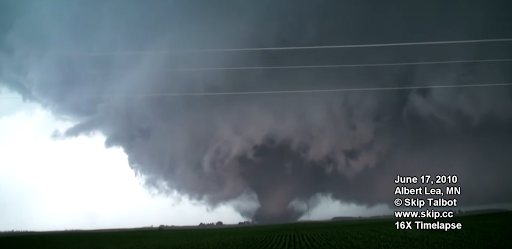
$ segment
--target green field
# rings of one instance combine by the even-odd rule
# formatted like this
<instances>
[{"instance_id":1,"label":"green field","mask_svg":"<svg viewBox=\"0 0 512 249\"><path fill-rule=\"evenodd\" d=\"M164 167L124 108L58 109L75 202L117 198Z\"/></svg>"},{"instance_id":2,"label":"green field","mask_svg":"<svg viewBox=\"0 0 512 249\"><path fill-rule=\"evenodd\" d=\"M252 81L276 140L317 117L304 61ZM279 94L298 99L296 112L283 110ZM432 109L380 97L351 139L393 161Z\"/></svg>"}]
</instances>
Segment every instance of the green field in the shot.
<instances>
[{"instance_id":1,"label":"green field","mask_svg":"<svg viewBox=\"0 0 512 249\"><path fill-rule=\"evenodd\" d=\"M103 232L70 232L7 236L0 237L0 248L6 249L11 248L46 248L50 249L71 248L103 248L108 249L137 248L240 248L244 249L285 248L408 248L512 248L512 212L455 217L449 222L462 222L462 229L446 231L440 230L410 230L404 231L395 229L395 220L364 220L302 223L279 225L214 228L180 229L138 231L134 230Z\"/></svg>"}]
</instances>

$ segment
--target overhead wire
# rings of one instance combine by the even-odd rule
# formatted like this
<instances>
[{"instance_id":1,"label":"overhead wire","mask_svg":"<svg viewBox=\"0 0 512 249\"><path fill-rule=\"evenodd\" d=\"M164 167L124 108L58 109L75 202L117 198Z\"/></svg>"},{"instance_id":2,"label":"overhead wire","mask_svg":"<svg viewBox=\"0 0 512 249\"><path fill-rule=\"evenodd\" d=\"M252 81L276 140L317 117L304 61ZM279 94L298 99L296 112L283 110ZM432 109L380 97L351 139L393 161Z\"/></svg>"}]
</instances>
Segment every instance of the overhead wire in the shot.
<instances>
[{"instance_id":1,"label":"overhead wire","mask_svg":"<svg viewBox=\"0 0 512 249\"><path fill-rule=\"evenodd\" d=\"M316 46L288 47L239 48L219 49L206 49L173 51L169 50L161 51L129 51L111 52L89 53L78 53L66 54L70 56L105 56L128 55L154 54L165 53L190 53L213 52L252 51L277 50L294 50L317 49L356 48L406 46L429 45L477 43L500 42L511 42L512 38L504 38L502 39L490 39L468 40L446 41L417 42L399 43L364 44L352 45ZM120 94L102 95L99 97L140 97L144 98L149 97L194 96L242 95L279 94L302 93L344 92L345 91L373 91L394 90L448 88L481 87L506 86L512 85L512 83L495 83L491 84L455 85L420 86L398 87L386 87L352 88L318 89L300 90L278 91L261 91L239 92L213 92L191 93L161 93L132 95ZM464 63L506 62L512 61L512 59L488 59L484 60L463 60L441 61L419 62L391 63L355 64L319 65L285 66L241 67L196 68L168 69L156 69L163 71L200 71L223 70L250 70L273 69L296 69L319 68L365 67L394 66L443 64ZM0 96L0 99L7 99L20 98L14 96Z\"/></svg>"},{"instance_id":2,"label":"overhead wire","mask_svg":"<svg viewBox=\"0 0 512 249\"><path fill-rule=\"evenodd\" d=\"M439 41L418 42L396 43L359 44L339 45L311 46L300 46L278 47L267 47L245 48L227 48L205 49L177 50L159 50L151 51L147 50L131 51L94 52L85 52L65 53L60 55L69 56L85 56L89 57L110 56L132 56L137 55L160 54L172 54L195 53L226 52L257 51L267 51L290 50L301 50L324 49L360 48L381 47L411 46L426 45L458 44L480 43L501 42L511 42L512 38L502 38L498 39L487 39L465 40Z\"/></svg>"},{"instance_id":3,"label":"overhead wire","mask_svg":"<svg viewBox=\"0 0 512 249\"><path fill-rule=\"evenodd\" d=\"M139 98L160 97L169 97L192 96L208 96L231 95L251 95L274 94L286 94L309 93L345 92L352 91L379 91L402 90L428 89L451 88L487 87L512 86L512 83L492 83L490 84L476 84L454 85L441 85L419 86L389 87L379 87L357 88L344 88L322 89L298 90L276 91L262 91L218 92L187 93L162 93L140 94L111 94L88 96L84 96L90 98L104 97L108 98L123 97ZM0 96L0 99L8 99L21 98L15 96Z\"/></svg>"},{"instance_id":4,"label":"overhead wire","mask_svg":"<svg viewBox=\"0 0 512 249\"><path fill-rule=\"evenodd\" d=\"M381 63L359 64L344 64L322 65L309 65L287 66L262 66L240 67L224 67L202 68L184 68L162 69L155 69L151 71L212 71L235 70L258 70L293 69L303 69L326 68L335 68L358 67L375 67L396 66L419 65L451 64L476 63L503 62L512 62L512 59L486 59L484 60L463 60L441 61L414 62L390 63Z\"/></svg>"}]
</instances>

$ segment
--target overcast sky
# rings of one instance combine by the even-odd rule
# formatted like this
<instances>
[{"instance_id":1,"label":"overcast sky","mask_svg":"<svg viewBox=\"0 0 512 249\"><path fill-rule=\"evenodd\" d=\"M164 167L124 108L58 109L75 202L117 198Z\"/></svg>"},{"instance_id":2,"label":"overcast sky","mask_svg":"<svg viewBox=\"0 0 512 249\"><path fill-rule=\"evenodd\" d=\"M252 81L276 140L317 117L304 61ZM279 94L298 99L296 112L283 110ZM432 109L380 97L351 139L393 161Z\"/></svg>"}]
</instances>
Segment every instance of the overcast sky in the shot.
<instances>
[{"instance_id":1,"label":"overcast sky","mask_svg":"<svg viewBox=\"0 0 512 249\"><path fill-rule=\"evenodd\" d=\"M263 223L390 213L396 175L457 175L463 193L458 200L463 207L505 206L512 202L512 153L512 86L412 89L419 87L512 83L512 61L389 66L299 69L179 71L175 69L272 66L393 63L511 59L512 47L509 41L331 49L201 52L189 50L449 41L512 38L511 1L413 1L323 1L137 0L87 1L28 0L24 1L0 1L0 86L4 97L0 98L0 230L15 229L35 230L126 227L166 224L187 225L221 220L227 223L250 219ZM172 96L168 94L280 91L383 87L407 89L392 91L362 91L285 94L218 95Z\"/></svg>"},{"instance_id":2,"label":"overcast sky","mask_svg":"<svg viewBox=\"0 0 512 249\"><path fill-rule=\"evenodd\" d=\"M0 101L0 188L0 231L11 230L50 230L120 228L166 225L196 225L202 222L215 222L220 220L226 223L237 223L246 219L229 206L221 206L213 209L201 203L176 194L170 196L160 195L156 192L144 187L140 180L128 165L127 156L121 148L104 148L105 137L99 132L93 135L59 140L52 139L52 135L55 130L64 130L73 125L72 121L53 116L51 112L36 103L24 102L19 94L1 88ZM378 206L370 209L351 205L344 205L329 198L323 198L323 205L310 211L310 219L329 219L335 216L379 215L390 211L384 206Z\"/></svg>"}]
</instances>

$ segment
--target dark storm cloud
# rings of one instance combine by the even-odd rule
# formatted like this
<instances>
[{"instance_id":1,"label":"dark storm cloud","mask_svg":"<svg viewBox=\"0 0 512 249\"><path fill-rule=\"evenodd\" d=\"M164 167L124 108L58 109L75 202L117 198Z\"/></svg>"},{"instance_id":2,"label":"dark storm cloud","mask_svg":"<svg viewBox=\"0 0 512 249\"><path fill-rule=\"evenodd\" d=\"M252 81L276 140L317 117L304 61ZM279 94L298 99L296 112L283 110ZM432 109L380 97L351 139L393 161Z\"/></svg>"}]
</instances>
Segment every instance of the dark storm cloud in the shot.
<instances>
[{"instance_id":1,"label":"dark storm cloud","mask_svg":"<svg viewBox=\"0 0 512 249\"><path fill-rule=\"evenodd\" d=\"M110 94L132 94L289 90L499 83L511 81L510 63L500 63L371 68L178 72L165 70L174 68L343 64L505 58L511 51L511 43L470 44L330 50L320 50L161 54L157 53L90 56L108 52L324 45L475 39L511 37L512 24L504 2L484 2L405 4L397 2L329 1L143 1L39 1L23 5L2 40L2 65L2 83L25 94L30 94L59 114L74 116L79 123L65 132L66 136L75 136L99 130L107 136L106 146L121 146L129 156L130 164L135 171L147 177L149 184L165 183L167 187L214 205L234 200L245 194L255 194L261 206L253 215L244 204L235 206L243 213L263 222L296 220L305 211L288 209L293 200L308 200L317 193L331 193L334 198L363 205L391 204L395 175L458 174L463 193L459 201L465 205L508 202L512 200L512 187L507 179L512 171L512 154L507 152L512 146L512 93L509 87L470 88L297 94L122 98Z\"/></svg>"}]
</instances>

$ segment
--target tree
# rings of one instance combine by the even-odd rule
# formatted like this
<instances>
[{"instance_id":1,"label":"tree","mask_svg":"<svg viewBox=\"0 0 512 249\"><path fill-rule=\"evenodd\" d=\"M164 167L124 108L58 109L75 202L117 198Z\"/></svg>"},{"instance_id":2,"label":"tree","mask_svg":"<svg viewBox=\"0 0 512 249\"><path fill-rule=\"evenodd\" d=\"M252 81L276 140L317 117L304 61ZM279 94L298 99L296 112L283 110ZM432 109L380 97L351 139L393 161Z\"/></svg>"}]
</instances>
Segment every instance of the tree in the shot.
<instances>
[{"instance_id":1,"label":"tree","mask_svg":"<svg viewBox=\"0 0 512 249\"><path fill-rule=\"evenodd\" d=\"M222 225L224 224L220 221L219 221L215 224L218 226Z\"/></svg>"}]
</instances>

